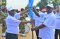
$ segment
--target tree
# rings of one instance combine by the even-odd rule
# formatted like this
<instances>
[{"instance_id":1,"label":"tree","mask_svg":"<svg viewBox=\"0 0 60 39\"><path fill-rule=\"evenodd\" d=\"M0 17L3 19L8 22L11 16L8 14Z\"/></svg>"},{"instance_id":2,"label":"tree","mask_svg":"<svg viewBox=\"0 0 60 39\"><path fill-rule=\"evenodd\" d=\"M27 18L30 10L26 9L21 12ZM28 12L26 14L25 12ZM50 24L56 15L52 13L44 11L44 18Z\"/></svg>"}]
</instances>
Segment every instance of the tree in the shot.
<instances>
[{"instance_id":1,"label":"tree","mask_svg":"<svg viewBox=\"0 0 60 39\"><path fill-rule=\"evenodd\" d=\"M46 6L47 4L47 0L41 0L41 2L40 2L35 6L39 6L40 8Z\"/></svg>"},{"instance_id":2,"label":"tree","mask_svg":"<svg viewBox=\"0 0 60 39\"><path fill-rule=\"evenodd\" d=\"M1 4L4 6L6 6L6 0L2 0L3 3Z\"/></svg>"},{"instance_id":3,"label":"tree","mask_svg":"<svg viewBox=\"0 0 60 39\"><path fill-rule=\"evenodd\" d=\"M54 0L53 3L54 6L60 5L60 0Z\"/></svg>"},{"instance_id":4,"label":"tree","mask_svg":"<svg viewBox=\"0 0 60 39\"><path fill-rule=\"evenodd\" d=\"M53 5L55 6L60 5L60 0L45 0L41 0L41 2L39 2L36 6L42 7L47 5L50 1L52 1Z\"/></svg>"}]
</instances>

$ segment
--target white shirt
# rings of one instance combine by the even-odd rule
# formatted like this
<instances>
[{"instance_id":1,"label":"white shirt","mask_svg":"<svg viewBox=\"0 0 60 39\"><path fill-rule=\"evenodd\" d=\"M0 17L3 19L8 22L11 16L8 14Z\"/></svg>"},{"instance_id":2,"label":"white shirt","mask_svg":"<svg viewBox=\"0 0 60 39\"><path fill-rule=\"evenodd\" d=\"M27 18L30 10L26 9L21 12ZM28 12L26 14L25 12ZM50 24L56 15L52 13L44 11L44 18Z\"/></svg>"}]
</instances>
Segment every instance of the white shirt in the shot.
<instances>
[{"instance_id":1,"label":"white shirt","mask_svg":"<svg viewBox=\"0 0 60 39\"><path fill-rule=\"evenodd\" d=\"M18 34L19 32L19 25L21 21L16 19L16 18L13 17L9 15L8 16L6 19L6 24L7 28L6 31L7 33Z\"/></svg>"},{"instance_id":2,"label":"white shirt","mask_svg":"<svg viewBox=\"0 0 60 39\"><path fill-rule=\"evenodd\" d=\"M39 17L34 14L33 13L33 18L35 21L35 25L36 27L42 24L43 23L45 18L44 18L46 14L47 13L39 12L40 17Z\"/></svg>"},{"instance_id":3,"label":"white shirt","mask_svg":"<svg viewBox=\"0 0 60 39\"><path fill-rule=\"evenodd\" d=\"M60 29L60 14L56 14L56 22L55 23L56 29Z\"/></svg>"},{"instance_id":4,"label":"white shirt","mask_svg":"<svg viewBox=\"0 0 60 39\"><path fill-rule=\"evenodd\" d=\"M39 33L39 37L41 37L43 39L54 39L55 29L54 22L55 24L55 15L52 13L49 14L45 17L47 17L43 24L46 26L47 27L45 27L41 29L40 29Z\"/></svg>"},{"instance_id":5,"label":"white shirt","mask_svg":"<svg viewBox=\"0 0 60 39\"><path fill-rule=\"evenodd\" d=\"M20 13L17 13L13 16L17 19L20 19Z\"/></svg>"}]
</instances>

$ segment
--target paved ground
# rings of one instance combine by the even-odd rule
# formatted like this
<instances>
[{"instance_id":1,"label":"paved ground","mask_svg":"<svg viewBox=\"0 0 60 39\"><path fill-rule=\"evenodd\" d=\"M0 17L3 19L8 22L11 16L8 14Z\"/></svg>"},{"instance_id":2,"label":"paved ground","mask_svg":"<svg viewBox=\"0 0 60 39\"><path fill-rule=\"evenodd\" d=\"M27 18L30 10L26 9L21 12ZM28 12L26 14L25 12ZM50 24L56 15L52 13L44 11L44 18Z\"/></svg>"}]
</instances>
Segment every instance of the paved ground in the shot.
<instances>
[{"instance_id":1,"label":"paved ground","mask_svg":"<svg viewBox=\"0 0 60 39\"><path fill-rule=\"evenodd\" d=\"M18 38L21 39L32 39L32 33L30 29L30 32L26 34L26 37L21 37L20 34ZM2 32L2 28L0 24L0 39L5 39L5 37L1 37ZM34 30L34 39L36 39L36 35Z\"/></svg>"}]
</instances>

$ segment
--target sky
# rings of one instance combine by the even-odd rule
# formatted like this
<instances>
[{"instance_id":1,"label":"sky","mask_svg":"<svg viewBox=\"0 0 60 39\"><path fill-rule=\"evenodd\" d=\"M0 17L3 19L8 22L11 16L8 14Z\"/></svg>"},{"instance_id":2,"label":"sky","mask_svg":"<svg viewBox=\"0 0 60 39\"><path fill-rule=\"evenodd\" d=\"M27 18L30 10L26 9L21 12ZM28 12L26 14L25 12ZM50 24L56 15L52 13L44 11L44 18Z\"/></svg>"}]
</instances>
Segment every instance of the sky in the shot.
<instances>
[{"instance_id":1,"label":"sky","mask_svg":"<svg viewBox=\"0 0 60 39\"><path fill-rule=\"evenodd\" d=\"M13 7L15 9L20 9L25 7L26 6L27 6L29 0L7 0L7 9L9 7ZM41 0L34 0L34 2L33 6L34 6Z\"/></svg>"}]
</instances>

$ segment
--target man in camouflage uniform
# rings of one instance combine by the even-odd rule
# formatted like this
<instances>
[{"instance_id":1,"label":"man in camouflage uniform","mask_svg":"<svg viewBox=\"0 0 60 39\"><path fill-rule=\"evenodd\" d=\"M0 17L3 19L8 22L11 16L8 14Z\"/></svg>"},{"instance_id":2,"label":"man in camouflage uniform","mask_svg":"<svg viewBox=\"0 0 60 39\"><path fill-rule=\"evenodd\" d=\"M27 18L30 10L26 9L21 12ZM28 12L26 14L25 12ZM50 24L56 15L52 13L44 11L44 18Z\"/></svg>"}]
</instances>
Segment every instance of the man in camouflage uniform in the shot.
<instances>
[{"instance_id":1,"label":"man in camouflage uniform","mask_svg":"<svg viewBox=\"0 0 60 39\"><path fill-rule=\"evenodd\" d=\"M2 12L1 8L0 11L0 22L2 25L2 36L5 36L5 32L6 28L5 22L6 14L5 16L4 12Z\"/></svg>"}]
</instances>

